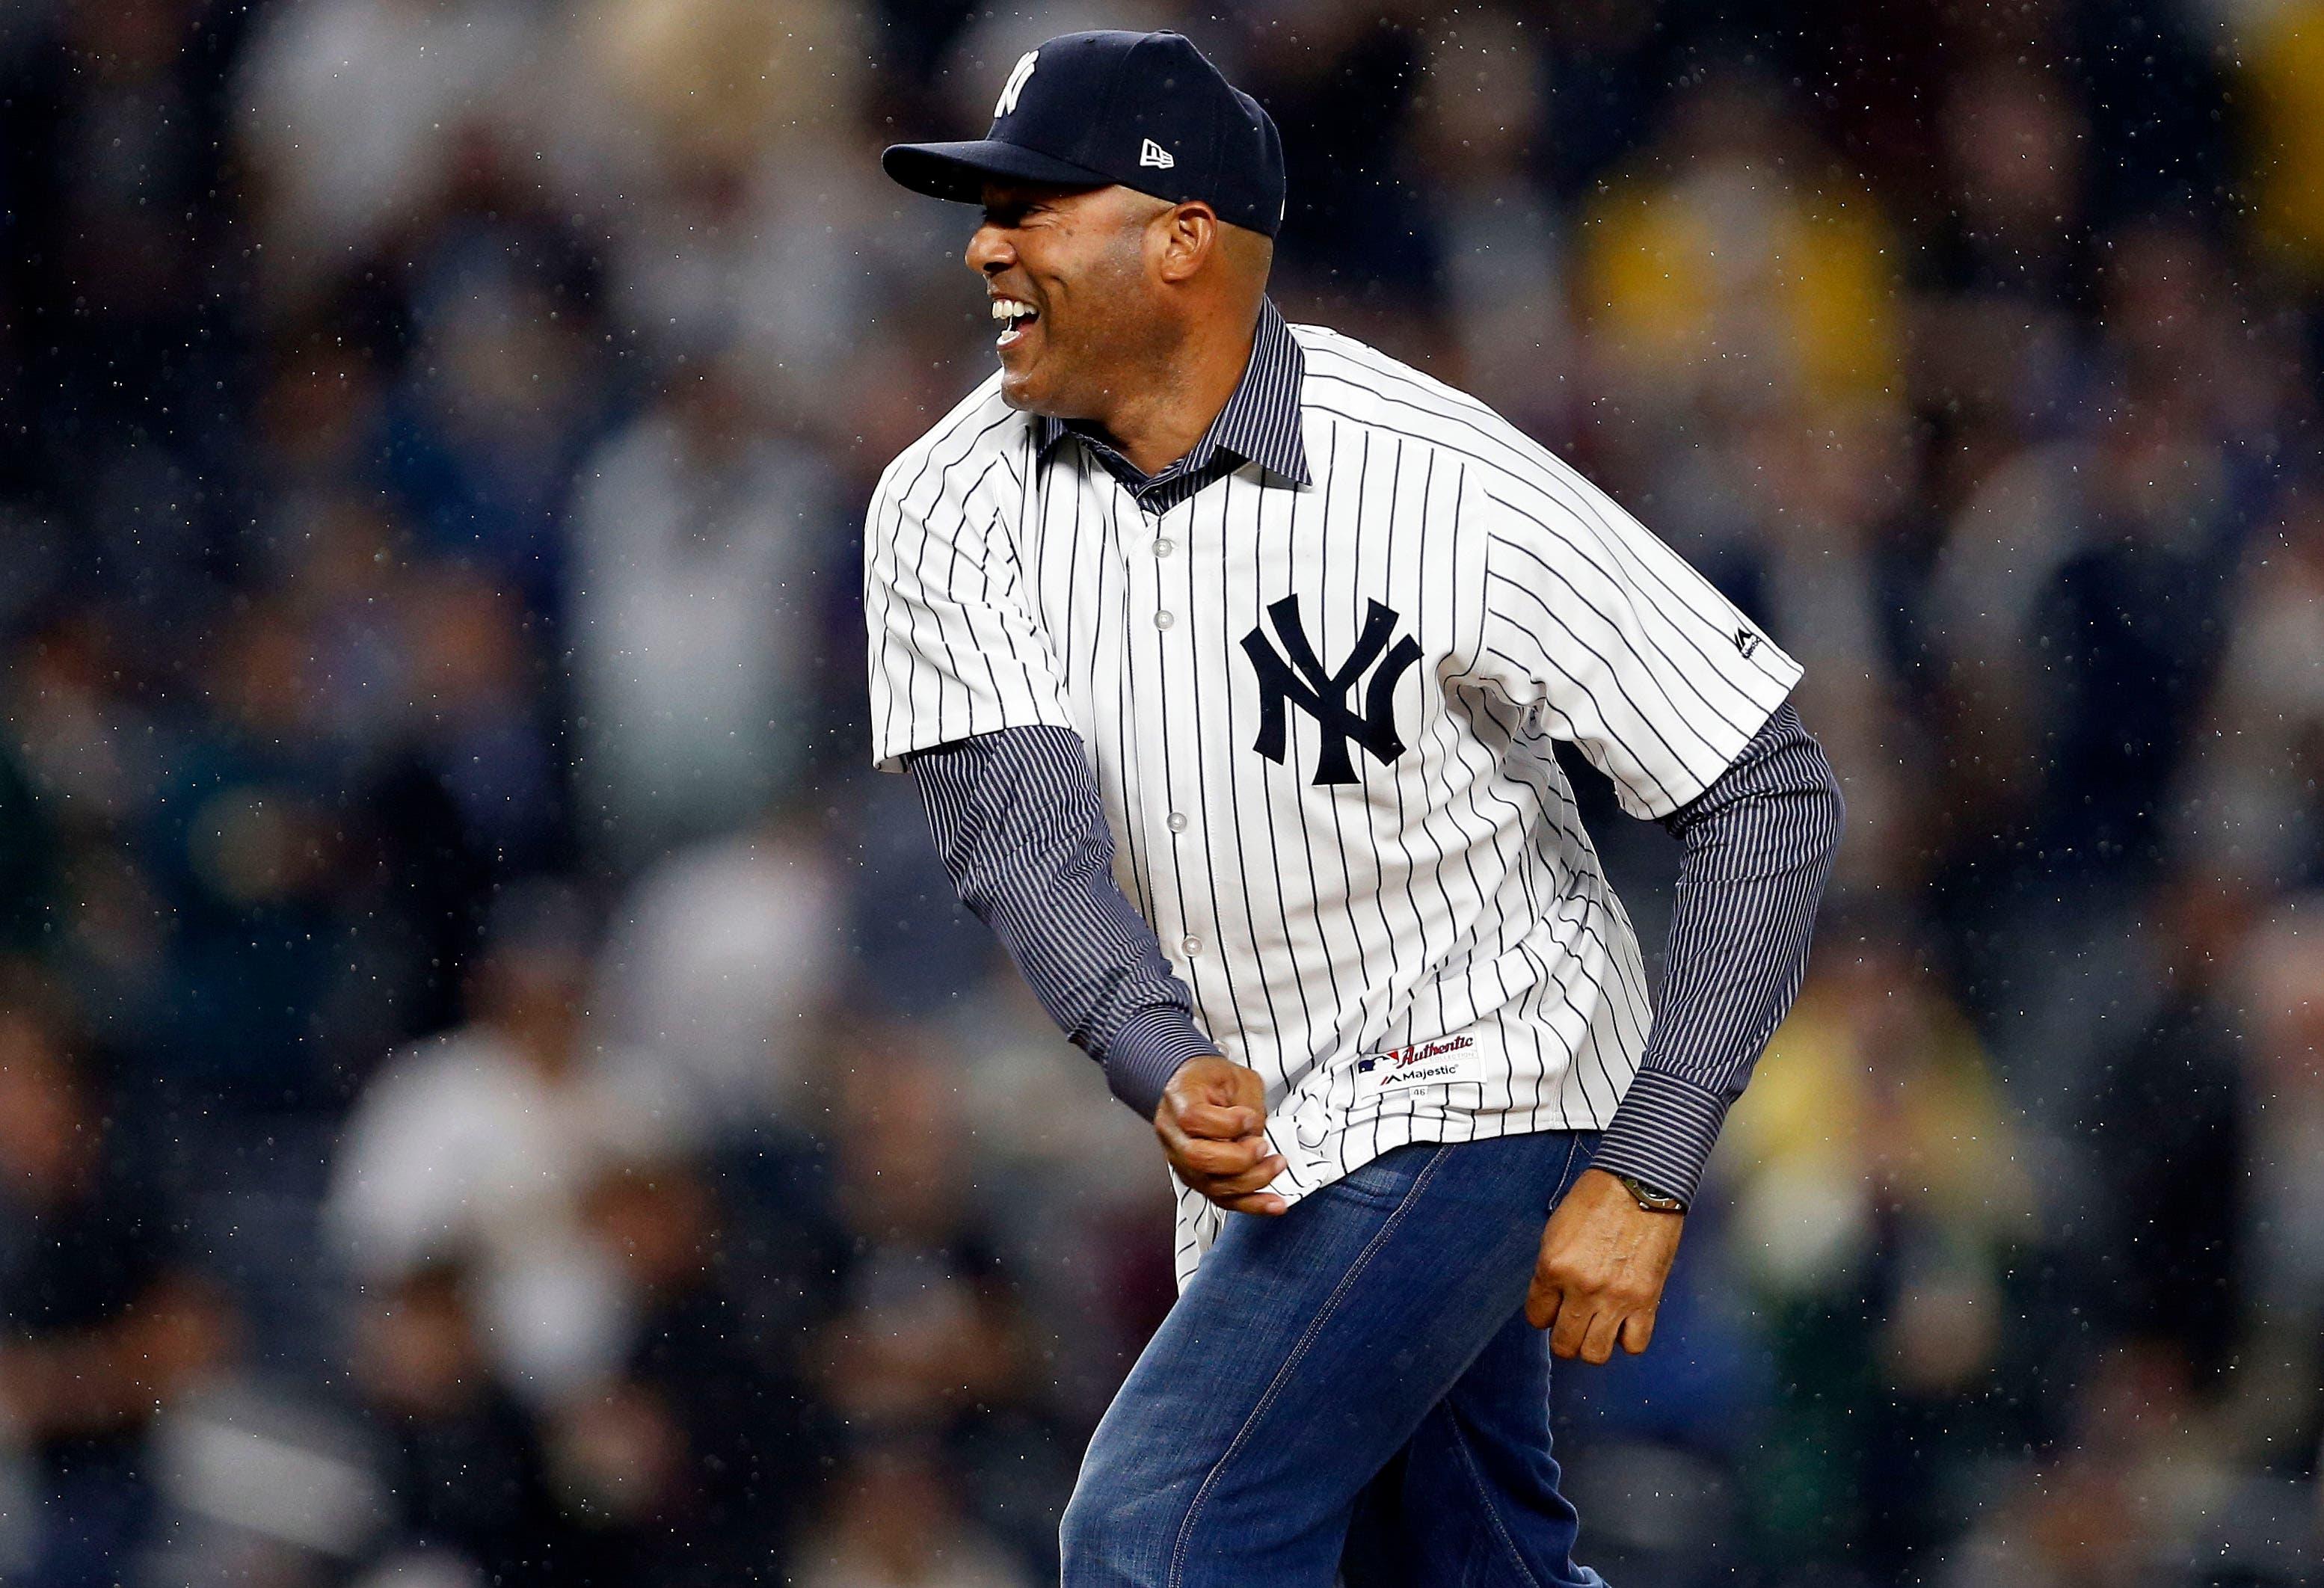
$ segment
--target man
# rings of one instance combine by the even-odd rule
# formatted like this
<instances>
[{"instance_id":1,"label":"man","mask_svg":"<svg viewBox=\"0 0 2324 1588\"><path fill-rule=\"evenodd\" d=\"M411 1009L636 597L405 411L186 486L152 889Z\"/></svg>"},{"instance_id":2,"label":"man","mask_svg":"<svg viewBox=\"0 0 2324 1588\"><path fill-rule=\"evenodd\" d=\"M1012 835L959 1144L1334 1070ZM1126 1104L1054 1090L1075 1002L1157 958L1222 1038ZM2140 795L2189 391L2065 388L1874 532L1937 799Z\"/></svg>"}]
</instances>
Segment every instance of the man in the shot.
<instances>
[{"instance_id":1,"label":"man","mask_svg":"<svg viewBox=\"0 0 2324 1588\"><path fill-rule=\"evenodd\" d=\"M44 974L26 964L0 960L0 1495L20 1476L27 1488L8 1528L29 1556L1 1574L23 1588L94 1588L132 1580L157 1508L152 1431L161 1410L192 1393L231 1354L238 1319L181 1249L180 1224L117 1112L73 1002Z\"/></svg>"},{"instance_id":2,"label":"man","mask_svg":"<svg viewBox=\"0 0 2324 1588\"><path fill-rule=\"evenodd\" d=\"M1476 402L1330 330L1286 325L1264 295L1285 190L1280 143L1268 115L1178 35L1093 32L1054 39L1014 63L984 141L890 147L882 164L908 188L984 207L965 259L988 286L1001 369L887 470L870 512L866 585L876 761L913 773L961 897L999 932L1049 1011L1155 1127L1178 1183L1181 1296L1094 1436L1062 1530L1067 1585L1590 1583L1548 1448L1547 1359L1642 1351L1704 1157L1758 1049L1796 990L1840 814L1831 771L1785 702L1797 665L1612 503ZM1662 1010L1651 1030L1638 953L1550 748L1575 743L1635 815L1665 820L1686 843Z\"/></svg>"},{"instance_id":3,"label":"man","mask_svg":"<svg viewBox=\"0 0 2324 1588\"><path fill-rule=\"evenodd\" d=\"M468 1021L392 1054L356 1099L342 1134L322 1218L337 1248L364 1285L389 1288L420 1268L455 1259L472 1268L482 1330L499 1370L528 1399L545 1404L587 1387L615 1368L634 1302L615 1263L587 1229L586 1196L594 1177L613 1165L666 1152L687 1123L664 1076L648 1056L595 1040L588 1026L594 929L585 903L557 884L535 882L501 891L467 983Z\"/></svg>"}]
</instances>

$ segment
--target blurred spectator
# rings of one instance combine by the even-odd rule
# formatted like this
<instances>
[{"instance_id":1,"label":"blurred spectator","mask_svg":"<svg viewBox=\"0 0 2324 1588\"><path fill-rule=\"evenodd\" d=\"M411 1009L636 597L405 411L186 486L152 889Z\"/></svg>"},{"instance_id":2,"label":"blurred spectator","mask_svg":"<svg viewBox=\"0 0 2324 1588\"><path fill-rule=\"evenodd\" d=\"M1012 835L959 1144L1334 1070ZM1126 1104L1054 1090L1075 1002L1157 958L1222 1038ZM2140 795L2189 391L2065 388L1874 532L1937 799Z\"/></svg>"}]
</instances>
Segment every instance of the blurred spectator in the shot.
<instances>
[{"instance_id":1,"label":"blurred spectator","mask_svg":"<svg viewBox=\"0 0 2324 1588\"><path fill-rule=\"evenodd\" d=\"M433 780L451 805L460 840L490 856L496 874L519 874L556 856L562 849L561 782L531 686L538 652L527 638L523 615L508 592L465 568L427 565L399 593L410 713L396 744Z\"/></svg>"},{"instance_id":2,"label":"blurred spectator","mask_svg":"<svg viewBox=\"0 0 2324 1588\"><path fill-rule=\"evenodd\" d=\"M1680 103L1664 148L1638 161L1637 169L1592 204L1577 282L1595 342L1591 372L1642 412L1666 412L1692 400L1738 407L1868 399L1895 387L1899 334L1892 309L1895 246L1875 201L1849 183L1816 175L1829 169L1784 110L1777 87L1762 77L1729 69Z\"/></svg>"},{"instance_id":3,"label":"blurred spectator","mask_svg":"<svg viewBox=\"0 0 2324 1588\"><path fill-rule=\"evenodd\" d=\"M1014 1543L1054 1571L1056 1524L1070 1468L1045 1425L1051 1410L1036 1375L1040 1347L1020 1297L1021 1278L1006 1262L989 1214L974 1194L956 1072L928 1049L924 1032L899 1028L859 1033L837 1056L836 1213L852 1245L843 1268L840 1310L824 1330L812 1356L821 1393L853 1431L934 1436L964 1473L965 1499L983 1521L1009 1530Z\"/></svg>"},{"instance_id":4,"label":"blurred spectator","mask_svg":"<svg viewBox=\"0 0 2324 1588\"><path fill-rule=\"evenodd\" d=\"M2175 1352L2192 1374L2191 1387L2209 1390L2230 1364L2244 1325L2235 1300L2249 1234L2248 1131L2253 1106L2236 1028L2238 960L2252 904L2247 890L2199 873L2180 875L2155 899L2142 956L2153 989L2143 1023L2133 1020L2116 1045L2101 1048L2075 1144L2095 1181L2089 1231L2063 1260L2089 1267L2078 1284L2107 1326L2152 1351Z\"/></svg>"},{"instance_id":5,"label":"blurred spectator","mask_svg":"<svg viewBox=\"0 0 2324 1588\"><path fill-rule=\"evenodd\" d=\"M806 689L810 658L820 639L815 619L835 496L829 472L811 452L772 435L732 362L715 357L679 366L653 406L613 437L585 465L587 483L574 511L572 587L567 595L583 788L606 850L632 863L677 843L733 829L791 785L807 757L813 719Z\"/></svg>"},{"instance_id":6,"label":"blurred spectator","mask_svg":"<svg viewBox=\"0 0 2324 1588\"><path fill-rule=\"evenodd\" d=\"M415 344L386 405L386 474L393 491L432 549L488 578L540 620L554 618L565 575L566 546L560 530L576 475L610 396L597 365L601 347L589 334L594 285L586 260L572 254L565 232L548 218L521 209L523 192L497 168L479 171L465 212L449 218L411 272L410 318Z\"/></svg>"},{"instance_id":7,"label":"blurred spectator","mask_svg":"<svg viewBox=\"0 0 2324 1588\"><path fill-rule=\"evenodd\" d=\"M687 1089L709 1128L729 1137L746 1133L771 1115L798 1122L804 1113L815 1055L846 965L844 882L830 861L830 836L820 825L793 811L770 813L751 827L678 851L640 875L622 907L601 960L597 986L609 1029L621 1042L660 1055L672 1082Z\"/></svg>"},{"instance_id":8,"label":"blurred spectator","mask_svg":"<svg viewBox=\"0 0 2324 1588\"><path fill-rule=\"evenodd\" d=\"M1438 308L1441 242L1424 208L1422 173L1413 157L1407 136L1419 95L1423 41L1414 26L1430 9L1399 0L1366 7L1301 4L1285 8L1293 25L1262 9L1240 19L1232 34L1230 74L1268 106L1282 133L1288 191L1276 266L1279 282L1331 306L1320 316L1395 346ZM1058 18L1063 27L1167 25L1167 22L1099 22ZM993 67L1010 57L995 47Z\"/></svg>"},{"instance_id":9,"label":"blurred spectator","mask_svg":"<svg viewBox=\"0 0 2324 1588\"><path fill-rule=\"evenodd\" d=\"M853 1423L875 1426L946 1427L1000 1406L1025 1390L1028 1341L997 1251L964 1182L965 1140L954 1125L958 1107L942 1066L909 1047L910 1033L898 1032L893 1045L858 1046L859 1060L840 1081L839 1214L854 1242L846 1274L846 1310L825 1343L825 1390Z\"/></svg>"},{"instance_id":10,"label":"blurred spectator","mask_svg":"<svg viewBox=\"0 0 2324 1588\"><path fill-rule=\"evenodd\" d=\"M464 135L479 124L505 114L526 84L523 69L537 54L537 7L525 0L309 0L271 9L243 61L238 99L244 107L244 141L263 180L259 189L272 268L290 276L284 288L294 291L337 257L363 253L396 232L422 223Z\"/></svg>"},{"instance_id":11,"label":"blurred spectator","mask_svg":"<svg viewBox=\"0 0 2324 1588\"><path fill-rule=\"evenodd\" d=\"M2255 201L2251 214L2262 241L2311 285L2324 279L2324 8L2311 0L2282 0L2282 4L2236 5L2245 23L2239 65L2254 101L2248 166Z\"/></svg>"},{"instance_id":12,"label":"blurred spectator","mask_svg":"<svg viewBox=\"0 0 2324 1588\"><path fill-rule=\"evenodd\" d=\"M634 1300L611 1259L587 1236L582 1198L601 1167L663 1148L683 1127L644 1056L598 1049L587 1039L589 940L579 900L543 884L503 894L471 985L471 1022L392 1059L357 1101L334 1175L327 1222L358 1277L386 1283L432 1260L475 1252L479 1308L496 1363L530 1400L550 1399L609 1371L622 1352Z\"/></svg>"},{"instance_id":13,"label":"blurred spectator","mask_svg":"<svg viewBox=\"0 0 2324 1588\"><path fill-rule=\"evenodd\" d=\"M749 156L771 150L794 158L825 134L846 129L865 88L866 18L861 8L830 0L785 0L769 6L739 0L651 0L645 5L603 0L578 8L576 19L585 58L607 91L638 119L614 118L609 125L656 154L681 161L689 156Z\"/></svg>"},{"instance_id":14,"label":"blurred spectator","mask_svg":"<svg viewBox=\"0 0 2324 1588\"><path fill-rule=\"evenodd\" d=\"M2170 1443L2189 1411L2171 1360L2129 1352L2111 1355L2098 1365L2079 1399L2075 1436L2067 1449L1997 1505L1983 1525L1971 1530L1939 1580L1948 1588L2002 1581L2040 1588L2116 1588L2220 1580L2196 1574L2183 1536L2200 1473L2170 1470Z\"/></svg>"},{"instance_id":15,"label":"blurred spectator","mask_svg":"<svg viewBox=\"0 0 2324 1588\"><path fill-rule=\"evenodd\" d=\"M119 631L119 613L92 604L60 606L21 636L10 660L10 728L44 818L71 837L117 838L151 809L161 777L159 734L151 710L132 696L133 655Z\"/></svg>"},{"instance_id":16,"label":"blurred spectator","mask_svg":"<svg viewBox=\"0 0 2324 1588\"><path fill-rule=\"evenodd\" d=\"M415 557L410 534L376 504L347 493L304 499L276 550L284 597L309 645L316 724L346 808L348 880L339 909L362 922L346 950L369 974L340 978L337 1047L343 1071L358 1079L412 1031L440 1028L456 1013L461 967L469 960L494 885L536 869L561 848L565 827L554 747L531 688L533 660L515 604L475 574Z\"/></svg>"},{"instance_id":17,"label":"blurred spectator","mask_svg":"<svg viewBox=\"0 0 2324 1588\"><path fill-rule=\"evenodd\" d=\"M1895 677L1895 637L1887 615L1899 583L1893 548L1905 533L1908 446L1903 413L1884 398L1784 411L1732 426L1722 447L1720 516L1729 535L1741 530L1747 543L1705 559L1747 593L1808 671L1794 698L1843 775L1858 842L1840 860L1843 884L1861 890L1911 882L1919 871L1909 845L1915 811L1889 779L1857 771L1914 762L1925 751L1924 734L1910 716Z\"/></svg>"},{"instance_id":18,"label":"blurred spectator","mask_svg":"<svg viewBox=\"0 0 2324 1588\"><path fill-rule=\"evenodd\" d=\"M723 1222L712 1186L694 1167L667 1159L622 1167L600 1180L587 1197L590 1226L616 1256L639 1298L639 1317L623 1371L617 1378L569 1399L554 1413L550 1447L559 1491L604 1546L610 1543L629 1561L629 1579L641 1584L719 1584L781 1579L792 1534L825 1475L825 1417L804 1390L795 1362L796 1334L765 1334L729 1284Z\"/></svg>"},{"instance_id":19,"label":"blurred spectator","mask_svg":"<svg viewBox=\"0 0 2324 1588\"><path fill-rule=\"evenodd\" d=\"M2324 495L2304 480L2286 491L2278 503L2276 522L2256 538L2235 577L2218 688L2210 703L2210 753L2191 779L2199 799L2196 853L2246 876L2281 885L2316 881L2324 859L2324 800L2319 799L2324 769Z\"/></svg>"},{"instance_id":20,"label":"blurred spectator","mask_svg":"<svg viewBox=\"0 0 2324 1588\"><path fill-rule=\"evenodd\" d=\"M2243 1090L2249 1149L2243 1168L2250 1182L2244 1205L2242 1288L2249 1312L2237 1399L2248 1446L2280 1462L2313 1463L2324 1428L2324 940L2314 926L2324 897L2312 892L2292 895L2255 925L2243 948L2238 972L2247 1020Z\"/></svg>"},{"instance_id":21,"label":"blurred spectator","mask_svg":"<svg viewBox=\"0 0 2324 1588\"><path fill-rule=\"evenodd\" d=\"M123 0L123 4L12 5L9 30L23 39L0 101L0 186L13 216L0 296L18 311L22 341L8 337L42 416L17 442L38 478L52 468L78 473L80 486L68 510L101 499L130 517L79 524L115 561L117 577L152 592L202 575L210 505L191 501L168 477L230 442L232 415L219 391L234 372L232 300L211 274L220 253L240 247L237 208L216 201L229 179L227 69L244 35L249 10L196 0Z\"/></svg>"},{"instance_id":22,"label":"blurred spectator","mask_svg":"<svg viewBox=\"0 0 2324 1588\"><path fill-rule=\"evenodd\" d=\"M176 747L147 826L145 847L154 882L173 919L163 1044L184 1091L263 1109L312 1108L343 1089L333 1069L338 1056L318 1025L341 964L338 906L349 882L349 833L337 810L332 768L315 731L315 704L305 638L290 612L269 601L254 605L231 623L210 660L207 691L215 714L191 723Z\"/></svg>"},{"instance_id":23,"label":"blurred spectator","mask_svg":"<svg viewBox=\"0 0 2324 1588\"><path fill-rule=\"evenodd\" d=\"M934 1451L908 1441L890 1441L858 1454L841 1479L830 1525L804 1549L798 1581L803 1588L1028 1588L1033 1580L962 1517L945 1465Z\"/></svg>"},{"instance_id":24,"label":"blurred spectator","mask_svg":"<svg viewBox=\"0 0 2324 1588\"><path fill-rule=\"evenodd\" d=\"M319 310L311 325L285 329L271 353L263 387L254 399L254 420L263 443L253 464L264 475L265 519L277 544L298 540L300 527L318 518L379 517L377 503L361 499L353 488L373 483L383 462L382 353L365 345L383 328L347 321L361 315L360 306L347 301ZM355 570L342 565L338 585Z\"/></svg>"},{"instance_id":25,"label":"blurred spectator","mask_svg":"<svg viewBox=\"0 0 2324 1588\"><path fill-rule=\"evenodd\" d=\"M2079 549L2061 565L2037 606L2028 643L2050 659L2042 717L2045 781L2036 837L2053 856L2074 856L2085 868L2153 867L2165 802L2218 647L2222 552L2235 544L2234 506L2220 459L2203 436L2185 428L2191 416L2182 403L2127 403L2112 412L2087 464Z\"/></svg>"},{"instance_id":26,"label":"blurred spectator","mask_svg":"<svg viewBox=\"0 0 2324 1588\"><path fill-rule=\"evenodd\" d=\"M386 1442L383 1479L392 1500L393 1519L374 1547L385 1560L444 1552L494 1585L576 1582L589 1541L564 1525L549 1492L544 1458L530 1415L496 1382L469 1301L470 1277L452 1260L424 1263L381 1288L357 1316L353 1379L357 1399Z\"/></svg>"},{"instance_id":27,"label":"blurred spectator","mask_svg":"<svg viewBox=\"0 0 2324 1588\"><path fill-rule=\"evenodd\" d=\"M1779 1369L1790 1391L1779 1403L1753 1485L1760 1491L1757 1521L1791 1555L1835 1562L1853 1558L1891 1581L1904 1574L1941 1536L1950 1498L1934 1481L1950 1451L1991 1435L1977 1423L2006 1342L2003 1284L2012 1248L2030 1235L2033 1196L2014 1122L1967 1021L1892 943L1828 946L1723 1138L1738 1170L1733 1256L1768 1310Z\"/></svg>"},{"instance_id":28,"label":"blurred spectator","mask_svg":"<svg viewBox=\"0 0 2324 1588\"><path fill-rule=\"evenodd\" d=\"M143 1159L129 1145L54 988L22 964L0 965L0 1458L27 1461L26 1510L14 1523L10 1578L33 1588L102 1588L119 1582L149 1529L154 1496L144 1437L158 1411L194 1388L230 1349L233 1314L183 1251L183 1233Z\"/></svg>"},{"instance_id":29,"label":"blurred spectator","mask_svg":"<svg viewBox=\"0 0 2324 1588\"><path fill-rule=\"evenodd\" d=\"M1429 74L1439 88L1416 106L1416 153L1439 178L1426 195L1433 224L1444 238L1443 277L1460 366L1447 377L1532 433L1559 433L1568 428L1580 394L1558 374L1572 357L1563 266L1565 218L1540 190L1532 172L1542 153L1545 65L1541 45L1515 18L1488 13L1466 19L1435 41Z\"/></svg>"},{"instance_id":30,"label":"blurred spectator","mask_svg":"<svg viewBox=\"0 0 2324 1588\"><path fill-rule=\"evenodd\" d=\"M2076 138L2083 124L2072 78L2022 59L1987 59L1952 81L1941 118L1950 205L1932 263L1951 290L1981 298L2000 298L2031 313L2068 307L2084 288L2086 235L2080 213L2084 153Z\"/></svg>"},{"instance_id":31,"label":"blurred spectator","mask_svg":"<svg viewBox=\"0 0 2324 1588\"><path fill-rule=\"evenodd\" d=\"M553 148L592 202L604 202L617 314L647 338L648 352L664 360L721 347L756 405L797 432L835 434L826 372L860 355L856 328L881 311L880 272L864 268L882 220L861 176L852 134L867 85L883 75L866 71L865 18L857 6L822 0L752 4L741 0L612 0L571 10L571 69L591 88L557 113Z\"/></svg>"}]
</instances>

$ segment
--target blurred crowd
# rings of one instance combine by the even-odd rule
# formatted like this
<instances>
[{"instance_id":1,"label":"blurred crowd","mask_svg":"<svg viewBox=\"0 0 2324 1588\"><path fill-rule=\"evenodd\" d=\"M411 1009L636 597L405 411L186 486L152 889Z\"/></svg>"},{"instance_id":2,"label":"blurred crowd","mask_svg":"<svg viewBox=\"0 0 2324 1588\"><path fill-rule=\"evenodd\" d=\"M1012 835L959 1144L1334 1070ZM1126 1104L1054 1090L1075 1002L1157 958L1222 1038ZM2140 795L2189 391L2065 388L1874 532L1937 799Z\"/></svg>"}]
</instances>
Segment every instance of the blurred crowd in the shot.
<instances>
[{"instance_id":1,"label":"blurred crowd","mask_svg":"<svg viewBox=\"0 0 2324 1588\"><path fill-rule=\"evenodd\" d=\"M2324 4L2315 0L1637 0L979 5L961 0L14 0L0 8L0 1581L38 1587L800 1583L807 1588L1012 1588L1054 1579L1054 1528L1089 1427L1172 1295L1159 1156L953 902L908 789L865 764L860 513L880 468L991 368L981 296L958 263L970 214L892 189L874 158L895 137L974 135L1017 53L1074 27L1179 25L1274 113L1292 175L1275 296L1476 392L1604 483L1807 664L1799 705L1842 776L1854 819L1805 991L1729 1126L1649 1356L1558 1376L1561 1438L1591 1559L1621 1587L2246 1588L2324 1581ZM1573 770L1651 952L1674 847Z\"/></svg>"}]
</instances>

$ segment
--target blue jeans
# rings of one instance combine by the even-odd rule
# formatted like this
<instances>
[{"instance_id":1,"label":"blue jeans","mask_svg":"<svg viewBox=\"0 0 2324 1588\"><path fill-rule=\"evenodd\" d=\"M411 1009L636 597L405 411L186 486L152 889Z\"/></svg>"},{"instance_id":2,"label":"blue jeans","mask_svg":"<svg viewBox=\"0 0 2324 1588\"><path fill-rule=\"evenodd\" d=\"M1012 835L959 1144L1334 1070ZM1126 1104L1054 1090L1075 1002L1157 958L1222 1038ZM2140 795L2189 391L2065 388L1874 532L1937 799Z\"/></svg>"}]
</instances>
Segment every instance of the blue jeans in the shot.
<instances>
[{"instance_id":1,"label":"blue jeans","mask_svg":"<svg viewBox=\"0 0 2324 1588\"><path fill-rule=\"evenodd\" d=\"M1545 1219L1595 1145L1592 1133L1548 1132L1454 1145L1415 1145L1394 1150L1274 1218L1235 1214L1128 1378L1095 1434L1062 1526L1064 1588L1331 1588L1342 1573L1351 1588L1602 1588L1602 1578L1571 1560L1577 1524L1550 1453L1547 1343L1521 1313Z\"/></svg>"}]
</instances>

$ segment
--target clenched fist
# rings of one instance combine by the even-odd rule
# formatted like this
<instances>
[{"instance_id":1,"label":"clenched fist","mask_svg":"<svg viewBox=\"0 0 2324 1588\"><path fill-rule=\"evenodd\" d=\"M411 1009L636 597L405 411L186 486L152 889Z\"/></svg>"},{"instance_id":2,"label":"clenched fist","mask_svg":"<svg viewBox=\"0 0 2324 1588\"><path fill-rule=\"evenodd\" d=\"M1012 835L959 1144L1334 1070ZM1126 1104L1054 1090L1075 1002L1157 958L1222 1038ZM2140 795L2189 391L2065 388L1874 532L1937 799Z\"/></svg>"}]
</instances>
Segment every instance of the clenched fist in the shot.
<instances>
[{"instance_id":1,"label":"clenched fist","mask_svg":"<svg viewBox=\"0 0 2324 1588\"><path fill-rule=\"evenodd\" d=\"M1152 1122L1169 1163L1186 1185L1228 1210L1269 1215L1281 1214L1289 1206L1283 1197L1263 1189L1283 1168L1285 1159L1270 1151L1264 1135L1266 1114L1264 1082L1257 1072L1218 1055L1206 1055L1188 1060L1172 1076Z\"/></svg>"},{"instance_id":2,"label":"clenched fist","mask_svg":"<svg viewBox=\"0 0 2324 1588\"><path fill-rule=\"evenodd\" d=\"M1618 1179L1603 1170L1589 1169L1578 1177L1546 1223L1526 1304L1526 1316L1535 1327L1551 1329L1551 1350L1554 1356L1601 1364L1609 1360L1617 1341L1632 1355L1645 1351L1652 1336L1655 1316L1683 1225L1683 1214L1643 1210Z\"/></svg>"}]
</instances>

